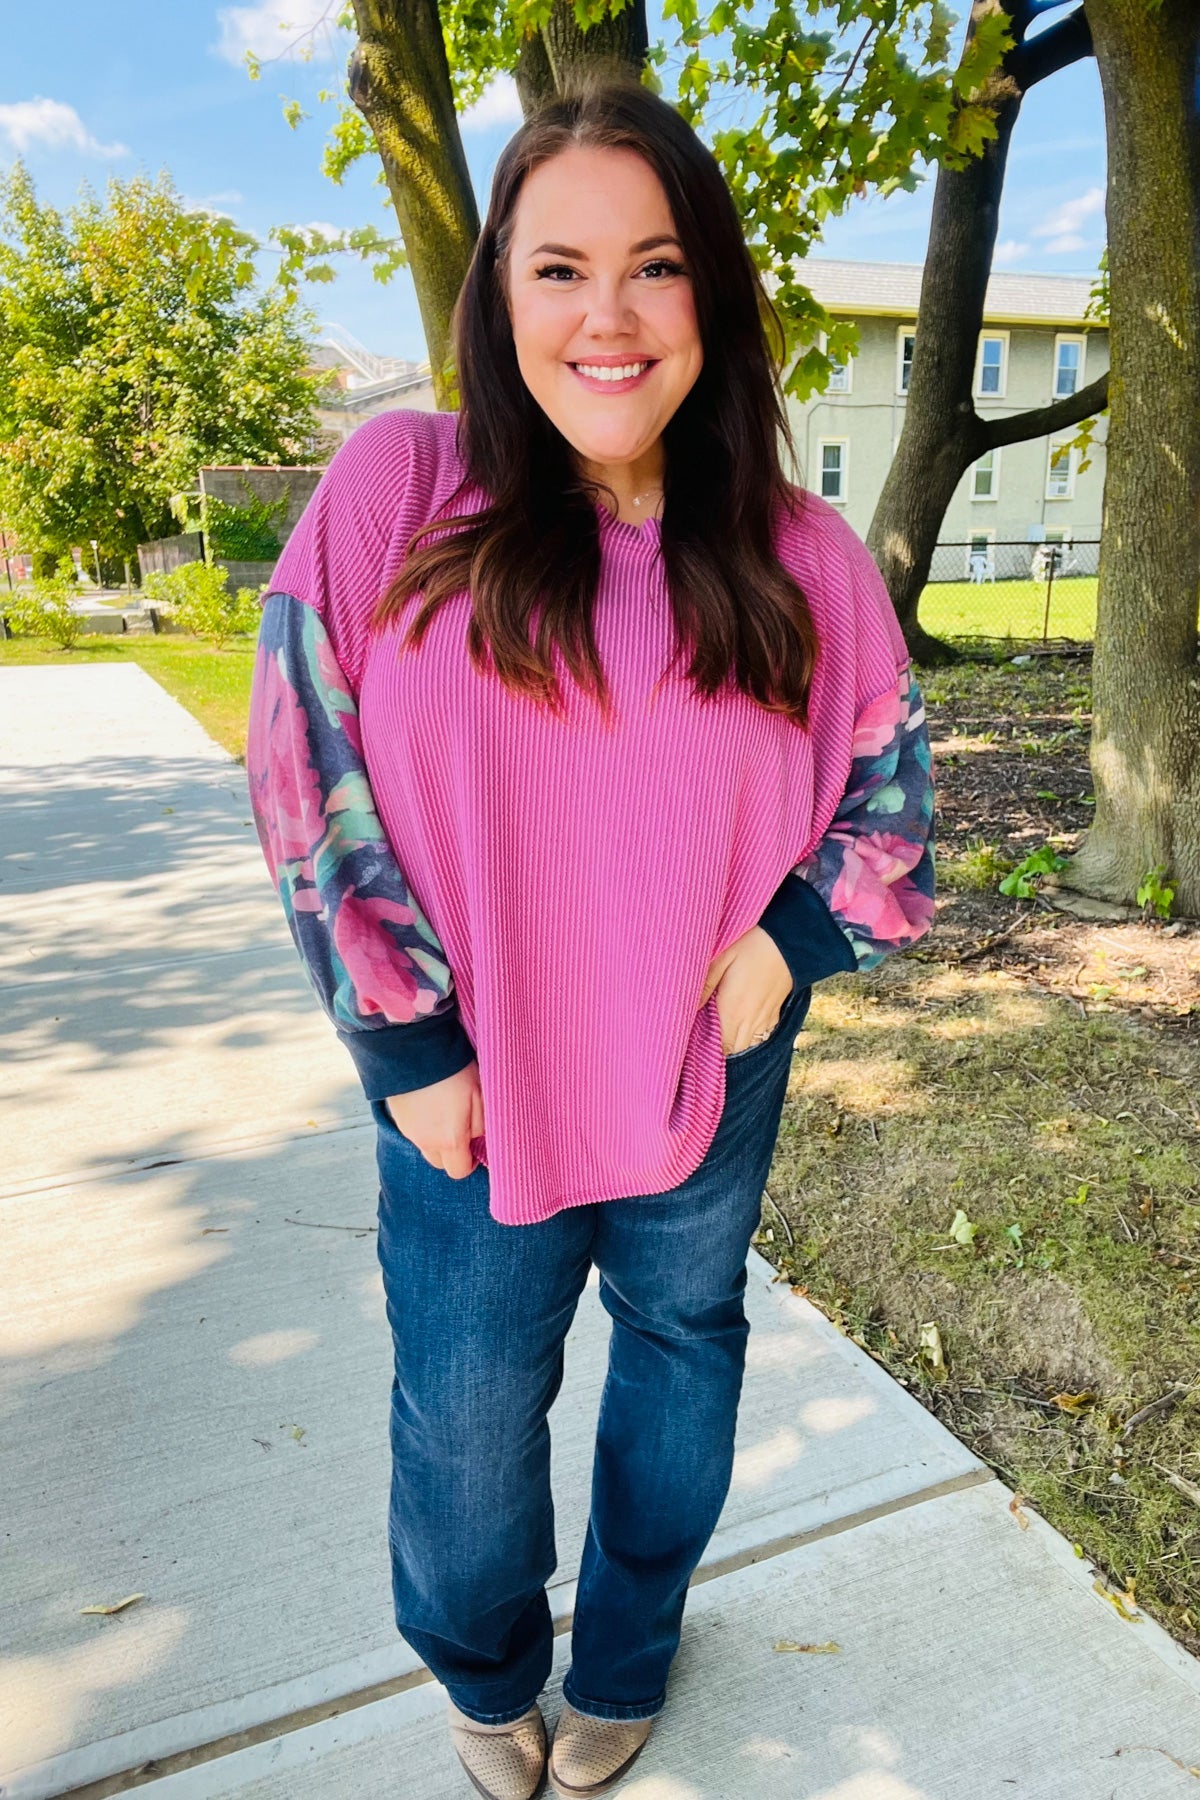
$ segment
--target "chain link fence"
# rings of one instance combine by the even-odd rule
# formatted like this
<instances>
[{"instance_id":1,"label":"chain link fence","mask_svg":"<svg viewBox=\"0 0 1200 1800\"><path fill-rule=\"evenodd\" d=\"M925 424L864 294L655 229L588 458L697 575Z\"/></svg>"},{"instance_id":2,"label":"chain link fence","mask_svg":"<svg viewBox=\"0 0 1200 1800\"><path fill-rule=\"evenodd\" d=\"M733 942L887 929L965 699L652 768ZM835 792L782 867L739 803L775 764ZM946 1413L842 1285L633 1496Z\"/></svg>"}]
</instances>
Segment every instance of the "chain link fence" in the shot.
<instances>
[{"instance_id":1,"label":"chain link fence","mask_svg":"<svg viewBox=\"0 0 1200 1800\"><path fill-rule=\"evenodd\" d=\"M1099 538L1048 537L1043 541L997 541L983 531L960 542L941 543L936 547L920 608L920 623L934 636L1050 643L1091 642L1095 627Z\"/></svg>"}]
</instances>

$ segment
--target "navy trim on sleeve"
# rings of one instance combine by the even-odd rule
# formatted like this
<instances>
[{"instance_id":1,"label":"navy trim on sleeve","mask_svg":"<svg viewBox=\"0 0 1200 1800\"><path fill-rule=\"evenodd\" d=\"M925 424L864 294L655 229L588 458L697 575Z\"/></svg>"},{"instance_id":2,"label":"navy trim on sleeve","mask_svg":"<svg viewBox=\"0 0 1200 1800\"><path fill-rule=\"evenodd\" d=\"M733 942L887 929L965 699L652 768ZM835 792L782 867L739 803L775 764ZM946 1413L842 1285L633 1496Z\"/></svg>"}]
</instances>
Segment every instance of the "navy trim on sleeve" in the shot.
<instances>
[{"instance_id":1,"label":"navy trim on sleeve","mask_svg":"<svg viewBox=\"0 0 1200 1800\"><path fill-rule=\"evenodd\" d=\"M836 973L856 971L858 965L853 947L823 899L810 882L789 870L758 922L774 940L788 964L796 990Z\"/></svg>"},{"instance_id":2,"label":"navy trim on sleeve","mask_svg":"<svg viewBox=\"0 0 1200 1800\"><path fill-rule=\"evenodd\" d=\"M422 1019L368 1031L338 1028L337 1035L350 1053L367 1100L378 1101L442 1081L466 1067L477 1055L456 1010Z\"/></svg>"}]
</instances>

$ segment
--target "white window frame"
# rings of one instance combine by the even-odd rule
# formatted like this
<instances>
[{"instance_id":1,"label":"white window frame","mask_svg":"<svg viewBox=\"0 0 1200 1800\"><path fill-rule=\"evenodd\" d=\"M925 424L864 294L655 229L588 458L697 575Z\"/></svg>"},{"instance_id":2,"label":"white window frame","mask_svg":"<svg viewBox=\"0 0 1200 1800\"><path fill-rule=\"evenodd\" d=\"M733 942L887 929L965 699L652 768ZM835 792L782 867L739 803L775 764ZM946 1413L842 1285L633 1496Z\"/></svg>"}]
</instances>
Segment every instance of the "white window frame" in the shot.
<instances>
[{"instance_id":1,"label":"white window frame","mask_svg":"<svg viewBox=\"0 0 1200 1800\"><path fill-rule=\"evenodd\" d=\"M1055 335L1051 383L1051 401L1071 396L1060 393L1058 384L1060 347L1068 342L1079 346L1079 359L1077 375L1077 384L1073 392L1078 393L1085 384L1085 372L1087 345L1087 335L1080 333L1060 333Z\"/></svg>"},{"instance_id":2,"label":"white window frame","mask_svg":"<svg viewBox=\"0 0 1200 1800\"><path fill-rule=\"evenodd\" d=\"M978 459L971 467L971 491L970 496L972 504L990 504L996 502L999 497L1001 458L1001 450L997 447L984 454L992 456L991 481L991 491L986 494L978 493L976 486L976 477L984 458Z\"/></svg>"},{"instance_id":3,"label":"white window frame","mask_svg":"<svg viewBox=\"0 0 1200 1800\"><path fill-rule=\"evenodd\" d=\"M995 527L968 529L967 534L964 572L969 578L971 571L971 557L977 547L977 540L985 540L988 553L994 564L994 551L996 535Z\"/></svg>"},{"instance_id":4,"label":"white window frame","mask_svg":"<svg viewBox=\"0 0 1200 1800\"><path fill-rule=\"evenodd\" d=\"M990 329L981 332L978 340L974 382L974 396L986 400L1003 400L1006 395L1010 342L1009 330ZM999 342L1001 347L998 389L985 392L982 388L983 356L984 343L990 341Z\"/></svg>"},{"instance_id":5,"label":"white window frame","mask_svg":"<svg viewBox=\"0 0 1200 1800\"><path fill-rule=\"evenodd\" d=\"M1045 498L1047 502L1074 500L1075 494L1075 485L1079 455L1078 449L1070 445L1070 440L1052 440L1048 440L1045 482ZM1069 460L1066 492L1055 492L1052 488L1052 473L1055 453L1068 450Z\"/></svg>"},{"instance_id":6,"label":"white window frame","mask_svg":"<svg viewBox=\"0 0 1200 1800\"><path fill-rule=\"evenodd\" d=\"M848 498L849 440L844 436L818 437L817 444L818 483L817 494L831 505L846 505ZM841 451L840 470L840 492L836 496L824 494L824 477L825 473L824 456L825 449L830 446L839 446Z\"/></svg>"},{"instance_id":7,"label":"white window frame","mask_svg":"<svg viewBox=\"0 0 1200 1800\"><path fill-rule=\"evenodd\" d=\"M904 354L904 339L911 337L915 345L916 325L897 327L896 350L896 372L895 379L897 396L906 397L908 389L904 386L903 377L905 363ZM910 363L910 382L911 380L911 361Z\"/></svg>"},{"instance_id":8,"label":"white window frame","mask_svg":"<svg viewBox=\"0 0 1200 1800\"><path fill-rule=\"evenodd\" d=\"M828 396L841 396L851 394L853 385L853 368L854 358L850 357L847 361L839 366L844 377L844 385L834 386L835 377L831 375L830 383L823 392ZM827 333L821 332L818 340L821 351L828 356L827 341Z\"/></svg>"}]
</instances>

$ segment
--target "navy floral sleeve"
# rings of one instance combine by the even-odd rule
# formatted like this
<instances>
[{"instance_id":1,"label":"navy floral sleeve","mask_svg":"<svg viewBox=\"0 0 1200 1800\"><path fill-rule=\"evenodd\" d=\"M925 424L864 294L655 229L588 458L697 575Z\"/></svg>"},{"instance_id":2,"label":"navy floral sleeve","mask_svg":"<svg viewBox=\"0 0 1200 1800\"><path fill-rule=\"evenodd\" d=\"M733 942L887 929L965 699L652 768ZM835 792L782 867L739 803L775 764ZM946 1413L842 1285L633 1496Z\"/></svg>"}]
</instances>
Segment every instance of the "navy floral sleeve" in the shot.
<instances>
[{"instance_id":1,"label":"navy floral sleeve","mask_svg":"<svg viewBox=\"0 0 1200 1800\"><path fill-rule=\"evenodd\" d=\"M368 1098L375 1100L432 1084L468 1065L475 1053L459 1017L452 977L440 943L407 885L378 817L363 758L357 708L321 618L312 606L278 591L264 601L252 693L246 762L251 803L264 855L310 981L355 1063Z\"/></svg>"},{"instance_id":2,"label":"navy floral sleeve","mask_svg":"<svg viewBox=\"0 0 1200 1800\"><path fill-rule=\"evenodd\" d=\"M900 670L895 687L864 705L855 722L851 769L845 792L828 829L809 857L786 876L759 922L776 940L799 987L839 971L866 970L925 935L934 920L934 794L932 762L924 704L910 664Z\"/></svg>"}]
</instances>

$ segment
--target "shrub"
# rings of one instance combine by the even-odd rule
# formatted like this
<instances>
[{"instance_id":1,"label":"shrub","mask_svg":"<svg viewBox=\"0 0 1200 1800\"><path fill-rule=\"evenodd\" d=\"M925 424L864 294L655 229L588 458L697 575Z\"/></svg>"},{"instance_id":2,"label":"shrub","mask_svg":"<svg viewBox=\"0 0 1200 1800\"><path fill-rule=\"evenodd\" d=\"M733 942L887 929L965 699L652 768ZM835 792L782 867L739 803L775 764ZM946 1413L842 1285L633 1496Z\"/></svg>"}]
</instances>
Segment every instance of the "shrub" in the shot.
<instances>
[{"instance_id":1,"label":"shrub","mask_svg":"<svg viewBox=\"0 0 1200 1800\"><path fill-rule=\"evenodd\" d=\"M150 572L143 581L143 594L151 604L167 613L184 630L209 641L219 649L234 635L251 634L257 630L259 616L258 595L252 588L240 588L232 595L228 588L228 571L221 565L191 561L168 572Z\"/></svg>"},{"instance_id":2,"label":"shrub","mask_svg":"<svg viewBox=\"0 0 1200 1800\"><path fill-rule=\"evenodd\" d=\"M1043 876L1056 873L1067 865L1067 859L1063 857L1049 844L1044 844L1018 864L1006 878L999 883L999 891L1007 896L1026 898L1033 898L1036 894L1039 881Z\"/></svg>"},{"instance_id":3,"label":"shrub","mask_svg":"<svg viewBox=\"0 0 1200 1800\"><path fill-rule=\"evenodd\" d=\"M1012 861L1001 853L999 844L973 839L958 857L938 859L938 885L950 890L964 892L993 890L999 882L1013 867Z\"/></svg>"},{"instance_id":4,"label":"shrub","mask_svg":"<svg viewBox=\"0 0 1200 1800\"><path fill-rule=\"evenodd\" d=\"M72 608L71 602L79 597L70 556L62 558L54 573L36 578L29 587L17 590L3 600L3 611L10 629L20 636L35 638L49 638L65 651L73 648L86 629L86 617Z\"/></svg>"}]
</instances>

